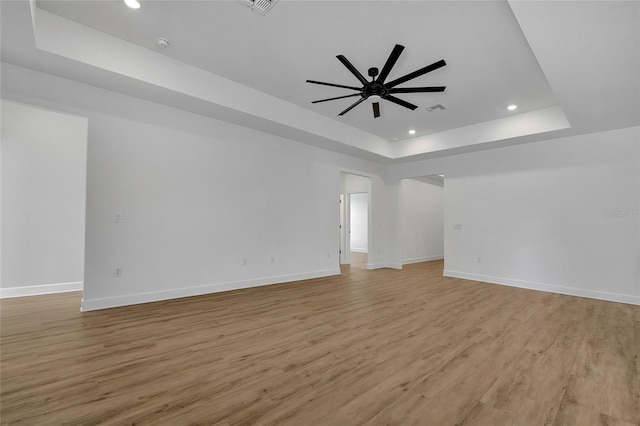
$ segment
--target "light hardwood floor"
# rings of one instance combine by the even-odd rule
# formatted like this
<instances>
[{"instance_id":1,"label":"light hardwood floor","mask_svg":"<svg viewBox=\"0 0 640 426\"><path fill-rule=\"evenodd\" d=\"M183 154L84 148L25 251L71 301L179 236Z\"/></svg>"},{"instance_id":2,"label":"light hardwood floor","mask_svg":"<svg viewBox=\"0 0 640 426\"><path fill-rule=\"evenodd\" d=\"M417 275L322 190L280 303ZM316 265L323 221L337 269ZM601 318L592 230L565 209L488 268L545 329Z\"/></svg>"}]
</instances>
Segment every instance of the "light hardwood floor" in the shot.
<instances>
[{"instance_id":1,"label":"light hardwood floor","mask_svg":"<svg viewBox=\"0 0 640 426\"><path fill-rule=\"evenodd\" d=\"M1 424L37 425L86 424L186 425L201 424L242 425L508 425L636 425L640 423L640 307L441 277L442 261L408 265L403 271L346 268L341 276L85 313L79 313L80 293L1 300Z\"/></svg>"},{"instance_id":2,"label":"light hardwood floor","mask_svg":"<svg viewBox=\"0 0 640 426\"><path fill-rule=\"evenodd\" d=\"M354 251L350 252L350 265L349 265L351 269L358 268L362 269L366 269L367 265L368 258L368 254L367 253L357 252L352 252Z\"/></svg>"}]
</instances>

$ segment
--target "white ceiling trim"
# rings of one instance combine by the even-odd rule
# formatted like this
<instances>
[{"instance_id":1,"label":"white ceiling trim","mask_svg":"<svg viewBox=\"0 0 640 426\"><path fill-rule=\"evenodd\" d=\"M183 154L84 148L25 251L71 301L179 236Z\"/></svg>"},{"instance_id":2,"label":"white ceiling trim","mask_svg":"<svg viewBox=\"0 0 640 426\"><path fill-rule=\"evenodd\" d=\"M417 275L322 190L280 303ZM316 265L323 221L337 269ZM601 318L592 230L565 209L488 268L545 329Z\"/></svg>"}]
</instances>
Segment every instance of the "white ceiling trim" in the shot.
<instances>
[{"instance_id":1,"label":"white ceiling trim","mask_svg":"<svg viewBox=\"0 0 640 426\"><path fill-rule=\"evenodd\" d=\"M38 8L34 0L30 0L32 24L36 47L41 50L95 67L167 90L234 111L255 123L255 117L265 121L264 129L258 129L288 137L293 133L305 143L317 144L317 137L348 147L366 151L386 159L399 159L416 155L432 153L554 131L571 127L562 109L557 106L458 128L421 137L392 142L304 108L140 46L88 27ZM220 118L204 107L200 113L215 118Z\"/></svg>"},{"instance_id":2,"label":"white ceiling trim","mask_svg":"<svg viewBox=\"0 0 640 426\"><path fill-rule=\"evenodd\" d=\"M389 143L383 139L264 93L152 51L53 14L36 7L32 7L35 43L38 49L119 74L185 95L294 128L383 156L389 158L393 157Z\"/></svg>"},{"instance_id":3,"label":"white ceiling trim","mask_svg":"<svg viewBox=\"0 0 640 426\"><path fill-rule=\"evenodd\" d=\"M458 128L418 138L396 142L394 155L398 158L451 149L497 141L563 129L571 127L562 109L557 106L539 110Z\"/></svg>"}]
</instances>

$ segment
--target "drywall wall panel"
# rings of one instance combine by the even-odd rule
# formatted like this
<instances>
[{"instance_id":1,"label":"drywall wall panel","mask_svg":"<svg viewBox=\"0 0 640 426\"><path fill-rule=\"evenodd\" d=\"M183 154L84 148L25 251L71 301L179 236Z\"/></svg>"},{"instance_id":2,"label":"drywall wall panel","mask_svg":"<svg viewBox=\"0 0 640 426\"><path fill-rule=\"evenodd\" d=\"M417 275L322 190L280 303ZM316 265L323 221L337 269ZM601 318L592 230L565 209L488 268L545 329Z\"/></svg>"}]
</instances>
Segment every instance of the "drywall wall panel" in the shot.
<instances>
[{"instance_id":1,"label":"drywall wall panel","mask_svg":"<svg viewBox=\"0 0 640 426\"><path fill-rule=\"evenodd\" d=\"M249 129L3 63L3 94L13 99L88 116L89 120L85 283L83 309L89 310L329 275L339 273L339 214L340 172L344 170L372 177L372 193L386 194L379 165ZM376 248L371 260L377 265L385 265L384 238L386 214L372 214L371 219L376 226L370 242Z\"/></svg>"},{"instance_id":2,"label":"drywall wall panel","mask_svg":"<svg viewBox=\"0 0 640 426\"><path fill-rule=\"evenodd\" d=\"M638 128L587 135L522 147L512 152L497 153L492 156L476 155L476 164L482 164L482 172L470 164L466 171L461 169L453 176L447 173L446 268L452 274L460 273L481 280L511 283L519 285L546 288L563 292L579 289L584 295L614 299L639 298L639 283L637 259L637 239L639 222L638 175L640 168L638 162Z\"/></svg>"},{"instance_id":3,"label":"drywall wall panel","mask_svg":"<svg viewBox=\"0 0 640 426\"><path fill-rule=\"evenodd\" d=\"M61 113L3 100L1 104L1 142L2 156L1 179L2 208L1 225L1 280L2 296L7 297L82 289L84 267L87 128L87 118Z\"/></svg>"},{"instance_id":4,"label":"drywall wall panel","mask_svg":"<svg viewBox=\"0 0 640 426\"><path fill-rule=\"evenodd\" d=\"M622 129L550 140L393 166L387 168L387 180L440 173L446 173L445 220L445 274L470 279L609 300L640 304L639 232L640 184L640 127Z\"/></svg>"},{"instance_id":5,"label":"drywall wall panel","mask_svg":"<svg viewBox=\"0 0 640 426\"><path fill-rule=\"evenodd\" d=\"M400 199L402 243L402 260L403 264L439 259L444 258L444 221L443 182L433 182L428 179L402 179L400 183Z\"/></svg>"},{"instance_id":6,"label":"drywall wall panel","mask_svg":"<svg viewBox=\"0 0 640 426\"><path fill-rule=\"evenodd\" d=\"M588 297L640 304L639 242L640 174L640 127L622 129L563 138L394 166L388 169L388 179L409 177L437 173L446 173L445 220L445 274L470 279Z\"/></svg>"},{"instance_id":7,"label":"drywall wall panel","mask_svg":"<svg viewBox=\"0 0 640 426\"><path fill-rule=\"evenodd\" d=\"M370 192L371 188L371 180L367 177L349 173L344 173L344 192L348 194L351 193L366 193Z\"/></svg>"}]
</instances>

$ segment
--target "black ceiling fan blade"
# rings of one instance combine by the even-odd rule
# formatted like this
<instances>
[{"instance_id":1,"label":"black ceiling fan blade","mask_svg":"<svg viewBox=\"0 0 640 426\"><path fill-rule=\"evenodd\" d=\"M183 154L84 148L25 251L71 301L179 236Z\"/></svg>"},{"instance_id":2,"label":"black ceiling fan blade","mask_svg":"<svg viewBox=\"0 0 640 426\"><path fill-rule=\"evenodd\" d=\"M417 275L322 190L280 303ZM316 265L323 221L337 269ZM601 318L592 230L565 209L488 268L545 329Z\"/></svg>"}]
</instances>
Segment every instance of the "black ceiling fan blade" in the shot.
<instances>
[{"instance_id":1,"label":"black ceiling fan blade","mask_svg":"<svg viewBox=\"0 0 640 426\"><path fill-rule=\"evenodd\" d=\"M337 58L363 85L365 85L369 83L365 77L355 68L345 56L341 55L336 55Z\"/></svg>"},{"instance_id":2,"label":"black ceiling fan blade","mask_svg":"<svg viewBox=\"0 0 640 426\"><path fill-rule=\"evenodd\" d=\"M373 114L374 118L376 118L380 117L380 106L378 102L373 102L375 103L372 103L373 110Z\"/></svg>"},{"instance_id":3,"label":"black ceiling fan blade","mask_svg":"<svg viewBox=\"0 0 640 426\"><path fill-rule=\"evenodd\" d=\"M389 90L389 93L411 93L434 92L443 92L447 86L436 86L434 87L425 87L403 88L393 88Z\"/></svg>"},{"instance_id":4,"label":"black ceiling fan blade","mask_svg":"<svg viewBox=\"0 0 640 426\"><path fill-rule=\"evenodd\" d=\"M329 101L340 99L357 96L361 96L360 92L355 94L353 94L342 96L324 99L314 101L310 102L314 104L316 103L319 103Z\"/></svg>"},{"instance_id":5,"label":"black ceiling fan blade","mask_svg":"<svg viewBox=\"0 0 640 426\"><path fill-rule=\"evenodd\" d=\"M341 116L345 114L365 100L365 98L361 98L353 104L339 114L339 116Z\"/></svg>"},{"instance_id":6,"label":"black ceiling fan blade","mask_svg":"<svg viewBox=\"0 0 640 426\"><path fill-rule=\"evenodd\" d=\"M385 79L387 78L391 70L394 66L403 50L404 50L404 46L396 44L390 55L384 65L377 79L380 84L384 83Z\"/></svg>"},{"instance_id":7,"label":"black ceiling fan blade","mask_svg":"<svg viewBox=\"0 0 640 426\"><path fill-rule=\"evenodd\" d=\"M386 88L391 88L395 86L418 77L442 67L446 65L446 63L443 59L439 61L420 69L406 75L386 84Z\"/></svg>"},{"instance_id":8,"label":"black ceiling fan blade","mask_svg":"<svg viewBox=\"0 0 640 426\"><path fill-rule=\"evenodd\" d=\"M336 87L348 89L360 91L362 89L361 88L350 86L343 85L323 82L311 80L306 80L307 83L317 84L322 85L334 87Z\"/></svg>"},{"instance_id":9,"label":"black ceiling fan blade","mask_svg":"<svg viewBox=\"0 0 640 426\"><path fill-rule=\"evenodd\" d=\"M391 95L387 95L382 99L385 99L402 106L409 109L414 110L418 107L417 106Z\"/></svg>"}]
</instances>

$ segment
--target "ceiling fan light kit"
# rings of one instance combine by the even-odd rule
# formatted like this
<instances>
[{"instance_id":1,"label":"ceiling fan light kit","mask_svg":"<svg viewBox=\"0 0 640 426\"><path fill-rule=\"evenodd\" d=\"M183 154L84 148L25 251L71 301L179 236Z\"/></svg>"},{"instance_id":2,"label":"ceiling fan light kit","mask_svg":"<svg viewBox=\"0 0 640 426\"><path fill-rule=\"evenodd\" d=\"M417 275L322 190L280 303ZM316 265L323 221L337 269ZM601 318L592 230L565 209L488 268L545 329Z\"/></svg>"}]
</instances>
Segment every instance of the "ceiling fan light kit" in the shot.
<instances>
[{"instance_id":1,"label":"ceiling fan light kit","mask_svg":"<svg viewBox=\"0 0 640 426\"><path fill-rule=\"evenodd\" d=\"M350 86L311 80L305 80L309 83L323 85L357 91L358 93L313 101L312 103L317 103L352 97L360 96L360 98L338 115L342 116L367 99L373 100L372 106L374 118L380 117L380 100L386 100L409 109L414 110L418 107L393 95L395 94L410 93L443 92L447 86L415 87L395 87L401 84L440 68L446 65L445 61L441 60L391 81L386 83L387 77L404 49L402 45L396 44L381 71L374 67L368 69L368 75L372 81L367 80L350 62L344 55L336 55L337 59L358 79L363 87Z\"/></svg>"}]
</instances>

